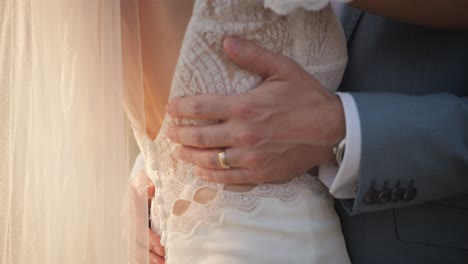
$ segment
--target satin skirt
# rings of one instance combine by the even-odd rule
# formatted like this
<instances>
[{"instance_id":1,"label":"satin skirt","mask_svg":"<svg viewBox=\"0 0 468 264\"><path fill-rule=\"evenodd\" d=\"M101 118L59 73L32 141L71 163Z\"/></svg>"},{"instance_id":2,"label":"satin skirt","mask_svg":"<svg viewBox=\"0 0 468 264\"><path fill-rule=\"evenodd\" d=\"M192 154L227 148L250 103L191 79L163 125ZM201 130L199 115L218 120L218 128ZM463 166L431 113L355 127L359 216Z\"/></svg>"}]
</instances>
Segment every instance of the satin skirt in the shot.
<instances>
[{"instance_id":1,"label":"satin skirt","mask_svg":"<svg viewBox=\"0 0 468 264\"><path fill-rule=\"evenodd\" d=\"M189 236L169 234L167 255L168 259L167 264L191 264L195 263L212 264L251 264L267 263L271 264L298 263L329 264L345 264L350 263L340 225L339 219L333 207L333 198L305 190L295 201L287 203L275 198L264 198L263 206L255 215L249 215L239 210L231 209L226 211L221 224L212 228L202 224L198 226L194 233Z\"/></svg>"}]
</instances>

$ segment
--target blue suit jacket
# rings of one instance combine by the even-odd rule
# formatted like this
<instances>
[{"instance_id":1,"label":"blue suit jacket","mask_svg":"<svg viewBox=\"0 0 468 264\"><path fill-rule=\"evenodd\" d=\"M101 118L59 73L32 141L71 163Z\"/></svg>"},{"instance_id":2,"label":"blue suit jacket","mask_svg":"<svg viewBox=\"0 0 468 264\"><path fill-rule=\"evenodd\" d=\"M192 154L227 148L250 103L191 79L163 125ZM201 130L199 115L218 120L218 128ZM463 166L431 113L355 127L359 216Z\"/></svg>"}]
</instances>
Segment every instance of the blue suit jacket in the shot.
<instances>
[{"instance_id":1,"label":"blue suit jacket","mask_svg":"<svg viewBox=\"0 0 468 264\"><path fill-rule=\"evenodd\" d=\"M345 7L341 18L348 41L349 62L340 90L351 93L355 98L361 122L362 140L362 154L355 200L336 201L336 208L342 221L342 226L350 256L353 262L358 264L413 263L468 263L468 31L437 30L413 26Z\"/></svg>"}]
</instances>

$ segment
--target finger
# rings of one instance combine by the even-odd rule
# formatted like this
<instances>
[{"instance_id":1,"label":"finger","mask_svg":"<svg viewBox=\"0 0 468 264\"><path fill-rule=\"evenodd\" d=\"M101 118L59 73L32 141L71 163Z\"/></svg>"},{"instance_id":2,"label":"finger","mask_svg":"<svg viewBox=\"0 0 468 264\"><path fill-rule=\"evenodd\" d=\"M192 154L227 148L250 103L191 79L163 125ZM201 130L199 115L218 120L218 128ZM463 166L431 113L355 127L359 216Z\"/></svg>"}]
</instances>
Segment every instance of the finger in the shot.
<instances>
[{"instance_id":1,"label":"finger","mask_svg":"<svg viewBox=\"0 0 468 264\"><path fill-rule=\"evenodd\" d=\"M225 160L231 168L244 168L240 162L242 159L240 152L237 148L232 148L222 149L218 148L214 149L203 149L185 146L178 149L178 154L180 159L197 166L208 169L224 169L219 158L219 153L224 151L225 155Z\"/></svg>"},{"instance_id":2,"label":"finger","mask_svg":"<svg viewBox=\"0 0 468 264\"><path fill-rule=\"evenodd\" d=\"M151 200L155 195L155 190L156 190L155 186L152 181L148 176L147 178L147 194L148 200ZM146 176L146 172L144 172L145 174Z\"/></svg>"},{"instance_id":3,"label":"finger","mask_svg":"<svg viewBox=\"0 0 468 264\"><path fill-rule=\"evenodd\" d=\"M178 156L180 159L197 166L210 169L222 169L222 166L219 160L218 155L219 152L223 151L223 149L203 149L186 146L184 146L178 149Z\"/></svg>"},{"instance_id":4,"label":"finger","mask_svg":"<svg viewBox=\"0 0 468 264\"><path fill-rule=\"evenodd\" d=\"M208 169L197 167L195 170L195 174L207 181L218 183L231 184L246 184L255 183L253 176L251 171L247 169L239 169L217 170Z\"/></svg>"},{"instance_id":5,"label":"finger","mask_svg":"<svg viewBox=\"0 0 468 264\"><path fill-rule=\"evenodd\" d=\"M165 255L165 250L163 246L161 245L160 241L160 237L155 234L150 228L149 231L149 236L148 234L149 242L149 250L155 254L162 257Z\"/></svg>"},{"instance_id":6,"label":"finger","mask_svg":"<svg viewBox=\"0 0 468 264\"><path fill-rule=\"evenodd\" d=\"M131 263L134 264L151 263L149 264L156 263L164 263L164 258L157 255L143 248L139 248L137 252L130 253L129 259L133 260L127 263Z\"/></svg>"},{"instance_id":7,"label":"finger","mask_svg":"<svg viewBox=\"0 0 468 264\"><path fill-rule=\"evenodd\" d=\"M167 135L173 142L178 143L182 145L187 146L202 148L222 148L231 146L233 143L231 134L232 132L229 128L227 124L216 124L218 125L200 126L182 126L172 125L168 128Z\"/></svg>"},{"instance_id":8,"label":"finger","mask_svg":"<svg viewBox=\"0 0 468 264\"><path fill-rule=\"evenodd\" d=\"M164 264L165 262L164 258L157 255L151 252L150 251L149 259L149 263L152 264Z\"/></svg>"},{"instance_id":9,"label":"finger","mask_svg":"<svg viewBox=\"0 0 468 264\"><path fill-rule=\"evenodd\" d=\"M233 97L224 96L220 95L199 95L195 96L180 98L176 98L170 101L167 106L166 110L169 115L175 118L188 118L197 119L220 120L227 120L230 116L230 110L233 103Z\"/></svg>"},{"instance_id":10,"label":"finger","mask_svg":"<svg viewBox=\"0 0 468 264\"><path fill-rule=\"evenodd\" d=\"M261 47L252 41L242 39L235 37L225 37L223 44L225 52L235 63L251 72L266 78L276 75L284 69L287 69L286 65L290 63L289 59L281 55L276 54L266 49Z\"/></svg>"}]
</instances>

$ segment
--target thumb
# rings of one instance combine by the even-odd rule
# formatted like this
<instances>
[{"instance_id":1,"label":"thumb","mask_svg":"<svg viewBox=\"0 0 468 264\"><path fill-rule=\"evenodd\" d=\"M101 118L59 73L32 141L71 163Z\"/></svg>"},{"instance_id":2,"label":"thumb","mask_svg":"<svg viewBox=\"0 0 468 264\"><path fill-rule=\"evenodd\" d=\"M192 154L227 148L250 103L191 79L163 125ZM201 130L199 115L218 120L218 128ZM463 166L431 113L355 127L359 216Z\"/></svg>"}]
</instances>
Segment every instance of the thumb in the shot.
<instances>
[{"instance_id":1,"label":"thumb","mask_svg":"<svg viewBox=\"0 0 468 264\"><path fill-rule=\"evenodd\" d=\"M279 74L283 68L284 64L287 63L284 56L279 55L261 47L252 41L245 40L234 37L226 37L223 42L225 52L236 64L252 73L257 74L266 79L267 78Z\"/></svg>"}]
</instances>

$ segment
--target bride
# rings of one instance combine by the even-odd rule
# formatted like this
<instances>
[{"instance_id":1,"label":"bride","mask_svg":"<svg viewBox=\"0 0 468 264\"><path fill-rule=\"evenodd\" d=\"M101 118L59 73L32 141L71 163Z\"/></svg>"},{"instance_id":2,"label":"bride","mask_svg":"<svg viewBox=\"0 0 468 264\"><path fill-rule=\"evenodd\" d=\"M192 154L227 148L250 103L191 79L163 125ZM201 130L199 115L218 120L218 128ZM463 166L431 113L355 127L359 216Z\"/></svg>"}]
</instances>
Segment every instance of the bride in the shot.
<instances>
[{"instance_id":1,"label":"bride","mask_svg":"<svg viewBox=\"0 0 468 264\"><path fill-rule=\"evenodd\" d=\"M166 263L312 263L349 263L338 218L333 209L332 199L326 195L326 191L315 176L304 174L288 182L254 185L217 184L206 181L195 175L194 167L177 156L179 147L171 139L170 127L172 123L181 126L202 126L212 124L212 121L180 119L164 116L165 95L169 94L169 99L202 94L243 94L262 82L262 78L239 67L223 52L223 41L228 36L236 36L253 41L271 51L291 58L321 82L322 86L332 92L336 90L343 74L347 58L344 37L338 21L327 1L271 1L255 0L199 1L142 1L142 42L144 58L143 69L145 78L146 134L136 133L146 171L156 187L156 194L151 212L152 230L161 236L161 243L166 249ZM219 164L229 170L224 152L220 152ZM152 261L158 261L155 252L150 252Z\"/></svg>"}]
</instances>

